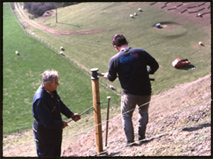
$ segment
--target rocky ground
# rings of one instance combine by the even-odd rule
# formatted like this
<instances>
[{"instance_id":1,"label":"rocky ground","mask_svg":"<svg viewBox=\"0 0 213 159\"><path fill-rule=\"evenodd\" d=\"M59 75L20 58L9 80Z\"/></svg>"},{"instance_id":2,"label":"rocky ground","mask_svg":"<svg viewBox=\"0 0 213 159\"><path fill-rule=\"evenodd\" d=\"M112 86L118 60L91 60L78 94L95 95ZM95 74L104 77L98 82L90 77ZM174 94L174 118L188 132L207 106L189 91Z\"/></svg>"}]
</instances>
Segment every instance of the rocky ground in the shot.
<instances>
[{"instance_id":1,"label":"rocky ground","mask_svg":"<svg viewBox=\"0 0 213 159\"><path fill-rule=\"evenodd\" d=\"M159 95L153 96L149 111L150 118L147 130L147 138L142 143L132 147L125 147L125 136L123 132L121 115L116 116L109 122L108 139L107 147L105 147L105 123L103 126L103 150L104 154L97 154L96 145L94 135L95 134L94 130L89 131L86 135L83 135L76 143L71 143L67 149L63 152L62 156L98 156L96 155L105 156L211 156L211 104L210 75L191 83L179 85ZM133 116L135 134L135 138L137 138L137 109L136 109Z\"/></svg>"}]
</instances>

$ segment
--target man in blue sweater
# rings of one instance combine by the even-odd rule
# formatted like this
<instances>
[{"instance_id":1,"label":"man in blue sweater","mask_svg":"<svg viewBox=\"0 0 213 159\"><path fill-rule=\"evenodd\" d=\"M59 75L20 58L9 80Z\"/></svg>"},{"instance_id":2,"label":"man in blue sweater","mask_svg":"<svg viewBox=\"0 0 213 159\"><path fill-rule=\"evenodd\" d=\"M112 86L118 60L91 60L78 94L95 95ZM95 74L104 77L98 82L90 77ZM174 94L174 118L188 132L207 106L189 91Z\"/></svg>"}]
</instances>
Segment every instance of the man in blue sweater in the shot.
<instances>
[{"instance_id":1,"label":"man in blue sweater","mask_svg":"<svg viewBox=\"0 0 213 159\"><path fill-rule=\"evenodd\" d=\"M158 62L148 53L144 49L138 48L134 48L128 47L128 43L124 35L120 34L115 34L112 39L112 44L118 53L112 57L109 64L109 68L107 73L105 73L104 78L110 81L114 81L118 76L121 86L123 89L123 94L121 98L121 105L123 120L123 124L124 130L127 140L127 146L132 146L134 142L134 131L132 121L132 117L133 111L138 104L139 112L138 140L145 139L146 126L148 122L148 113L149 103L151 99L151 86L149 78L149 74L154 74L159 67ZM147 66L149 67L147 71Z\"/></svg>"},{"instance_id":2,"label":"man in blue sweater","mask_svg":"<svg viewBox=\"0 0 213 159\"><path fill-rule=\"evenodd\" d=\"M33 125L33 132L36 144L37 154L39 156L60 156L61 152L62 133L62 129L69 125L66 123L68 122L62 121L61 115L60 113L64 114L67 118L71 118L75 121L78 121L80 119L80 115L76 113L74 113L61 101L59 96L56 91L59 84L58 82L59 78L58 72L53 70L53 71L46 70L42 75L42 85L39 87L34 96L32 106L32 112L33 116L35 119Z\"/></svg>"}]
</instances>

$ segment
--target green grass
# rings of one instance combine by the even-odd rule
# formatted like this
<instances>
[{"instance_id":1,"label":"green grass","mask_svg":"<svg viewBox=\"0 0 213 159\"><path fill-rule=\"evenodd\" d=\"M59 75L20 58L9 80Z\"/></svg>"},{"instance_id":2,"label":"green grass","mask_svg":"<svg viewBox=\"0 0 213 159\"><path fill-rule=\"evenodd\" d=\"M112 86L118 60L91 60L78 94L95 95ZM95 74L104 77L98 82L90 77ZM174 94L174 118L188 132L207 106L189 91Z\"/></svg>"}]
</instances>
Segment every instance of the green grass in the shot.
<instances>
[{"instance_id":1,"label":"green grass","mask_svg":"<svg viewBox=\"0 0 213 159\"><path fill-rule=\"evenodd\" d=\"M20 131L24 129L30 128L33 122L32 111L32 100L35 92L41 83L41 73L47 69L54 69L58 71L60 77L58 91L61 98L68 107L75 112L81 113L82 112L93 105L92 100L92 92L90 76L67 59L50 49L49 48L33 38L25 34L21 27L15 19L9 8L9 5L4 5L3 30L4 39L3 48L3 133L10 133L16 131ZM119 102L116 94L104 87L100 85L100 96L104 98L109 95L118 102ZM17 49L20 54L18 57L15 53Z\"/></svg>"},{"instance_id":2,"label":"green grass","mask_svg":"<svg viewBox=\"0 0 213 159\"><path fill-rule=\"evenodd\" d=\"M156 74L152 76L157 80L152 82L153 94L158 94L180 83L191 82L210 73L211 67L211 48L210 50L211 38L210 33L197 24L189 21L185 21L176 16L162 10L157 9L156 6L150 6L149 3L137 2L110 2L96 3L93 2L89 3L83 3L63 8L58 8L58 23L55 23L55 17L47 19L34 19L38 22L58 30L70 30L74 31L89 30L102 30L101 32L93 34L81 35L76 34L68 35L55 35L44 32L32 27L26 29L29 33L34 32L36 37L41 39L59 51L61 44L65 49L65 54L70 60L58 54L42 43L29 36L25 35L21 27L12 15L8 5L4 5L3 24L3 88L3 127L4 133L30 128L33 120L31 112L31 104L34 93L41 81L41 73L47 69L55 69L59 71L60 79L60 85L58 91L63 101L73 110L80 113L84 110L92 105L92 94L90 76L90 68L99 68L100 72L106 72L108 69L108 65L110 58L117 53L111 45L111 39L114 34L119 33L123 33L129 42L129 46L143 48L156 58L159 63L160 67ZM188 58L196 68L195 70L178 70L173 68L171 64L174 59L177 58ZM115 105L119 104L120 98L111 91L100 85L101 99L103 102L108 95L112 96L111 102ZM176 29L169 31L165 29L158 30L152 26L159 22L173 22L178 24L171 26ZM122 90L118 81L111 83L101 78L100 82L106 85L112 84L121 92ZM132 14L142 7L143 12L138 12L138 16L133 19L128 16ZM198 45L199 40L205 44L205 48ZM16 50L20 51L20 56L15 55ZM79 69L72 61L78 64L80 67ZM86 72L81 69L85 68Z\"/></svg>"},{"instance_id":3,"label":"green grass","mask_svg":"<svg viewBox=\"0 0 213 159\"><path fill-rule=\"evenodd\" d=\"M39 38L40 37L50 44L58 48L62 45L66 48L65 53L68 57L77 62L84 67L89 69L97 66L101 72L106 72L108 69L108 64L111 57L117 53L111 45L111 38L116 33L123 33L129 42L129 46L143 48L156 58L160 65L159 69L153 77L156 79L156 82L152 82L153 88L153 94L157 94L170 88L179 83L181 83L193 81L210 73L211 56L210 41L211 37L209 31L205 29L205 27L195 23L181 19L177 16L159 9L155 6L150 6L149 3L137 2L121 2L117 3L113 2L97 3L83 3L76 5L58 9L58 23L55 23L55 16L53 16L47 20L42 19L42 20L37 19L37 21L43 24L50 24L50 27L59 30L99 30L104 29L103 31L95 34L81 35L66 35L58 36L42 32L36 29L33 30ZM196 68L195 70L177 70L172 67L171 63L176 58L188 58ZM169 22L168 27L174 28L172 30L162 29L160 30L153 27L157 22ZM129 17L129 14L135 13L140 6L144 12L138 12L138 16L133 19ZM119 90L121 92L120 84L117 80L114 84ZM206 44L204 48L198 45L199 40ZM101 80L102 83L110 84L104 80Z\"/></svg>"}]
</instances>

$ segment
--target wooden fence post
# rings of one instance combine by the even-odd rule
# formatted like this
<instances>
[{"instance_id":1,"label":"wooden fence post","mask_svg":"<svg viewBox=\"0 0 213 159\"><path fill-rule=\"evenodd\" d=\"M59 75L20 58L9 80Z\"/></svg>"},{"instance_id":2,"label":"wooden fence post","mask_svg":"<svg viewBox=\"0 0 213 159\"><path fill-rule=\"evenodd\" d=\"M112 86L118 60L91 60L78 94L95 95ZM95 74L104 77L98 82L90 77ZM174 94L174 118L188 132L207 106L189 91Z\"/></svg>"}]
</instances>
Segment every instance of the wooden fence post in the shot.
<instances>
[{"instance_id":1,"label":"wooden fence post","mask_svg":"<svg viewBox=\"0 0 213 159\"><path fill-rule=\"evenodd\" d=\"M102 136L102 131L101 116L100 101L99 84L99 77L97 75L97 71L100 69L96 68L92 68L94 69L91 69L92 75L91 80L92 86L93 102L94 111L95 125L95 134L96 142L97 154L99 154L103 151Z\"/></svg>"}]
</instances>

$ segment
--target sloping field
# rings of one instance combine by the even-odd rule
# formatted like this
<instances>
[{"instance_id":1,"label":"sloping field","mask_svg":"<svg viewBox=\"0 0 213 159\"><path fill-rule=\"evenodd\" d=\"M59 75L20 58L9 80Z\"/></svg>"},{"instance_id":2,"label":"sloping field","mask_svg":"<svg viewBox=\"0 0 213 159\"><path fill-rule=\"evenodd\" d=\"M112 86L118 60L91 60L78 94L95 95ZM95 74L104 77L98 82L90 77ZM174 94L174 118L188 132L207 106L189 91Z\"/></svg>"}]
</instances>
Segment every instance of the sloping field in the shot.
<instances>
[{"instance_id":1,"label":"sloping field","mask_svg":"<svg viewBox=\"0 0 213 159\"><path fill-rule=\"evenodd\" d=\"M81 69L65 58L39 41L30 36L26 35L14 17L7 4L4 5L3 36L4 43L3 44L3 133L5 134L22 131L22 130L31 128L33 122L32 111L32 101L35 92L41 83L41 74L47 69L54 69L58 71L60 77L59 81L60 85L58 89L59 94L64 103L72 110L75 112L81 113L92 106L92 94L91 79L89 74ZM106 98L109 94L114 99L113 102L118 103L120 101L115 93L106 87L100 86L100 95L103 102L107 100ZM14 53L19 50L20 56ZM106 107L106 104L101 106Z\"/></svg>"},{"instance_id":2,"label":"sloping field","mask_svg":"<svg viewBox=\"0 0 213 159\"><path fill-rule=\"evenodd\" d=\"M192 14L185 12L182 15L178 9L183 8L184 9L191 5L194 6L201 4L201 2L193 3L185 3L179 8L175 10L167 10L172 6L180 4L172 3L167 4L167 8L160 9L166 3L157 3L151 6L151 2L109 2L97 3L92 2L88 3L83 3L63 8L58 8L58 23L55 22L54 10L51 11L51 16L43 17L34 20L38 23L46 27L57 30L72 31L76 31L76 34L64 35L55 35L35 28L23 21L23 24L29 33L33 32L36 37L41 39L53 46L59 51L60 46L64 46L65 50L65 56L82 68L89 72L91 68L99 68L100 72L106 72L108 68L108 64L110 59L116 52L111 44L111 39L114 34L119 33L125 34L131 47L142 47L155 57L160 64L160 68L153 77L157 79L153 84L153 93L157 94L170 88L178 83L196 80L198 77L202 77L210 73L210 63L211 51L210 46L211 42L210 31L210 17L208 13L202 17L196 17L196 13ZM188 58L196 68L195 70L175 70L170 63L176 58ZM98 30L99 32L91 34L77 34L77 31L86 31L84 30L90 31ZM159 22L165 25L165 28L161 29L157 29L153 26ZM121 93L119 82L112 83L118 90ZM209 7L210 3L205 3L206 11L210 11ZM101 79L100 81L106 85L112 84ZM136 13L138 15L131 19L129 15ZM202 47L198 44L201 40L206 46ZM138 12L138 8L142 8L142 12Z\"/></svg>"}]
</instances>

